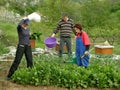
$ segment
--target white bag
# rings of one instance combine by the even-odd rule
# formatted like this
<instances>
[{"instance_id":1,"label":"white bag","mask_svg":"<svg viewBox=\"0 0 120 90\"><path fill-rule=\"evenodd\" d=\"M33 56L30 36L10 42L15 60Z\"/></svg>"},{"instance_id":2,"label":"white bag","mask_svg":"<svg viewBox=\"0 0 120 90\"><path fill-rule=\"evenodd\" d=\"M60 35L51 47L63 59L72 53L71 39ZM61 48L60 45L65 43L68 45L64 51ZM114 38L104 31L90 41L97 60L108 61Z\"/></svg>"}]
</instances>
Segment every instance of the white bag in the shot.
<instances>
[{"instance_id":1,"label":"white bag","mask_svg":"<svg viewBox=\"0 0 120 90\"><path fill-rule=\"evenodd\" d=\"M37 22L40 22L41 18L41 16L37 13L35 12L33 13L29 15L28 14L28 19L31 20L33 20Z\"/></svg>"}]
</instances>

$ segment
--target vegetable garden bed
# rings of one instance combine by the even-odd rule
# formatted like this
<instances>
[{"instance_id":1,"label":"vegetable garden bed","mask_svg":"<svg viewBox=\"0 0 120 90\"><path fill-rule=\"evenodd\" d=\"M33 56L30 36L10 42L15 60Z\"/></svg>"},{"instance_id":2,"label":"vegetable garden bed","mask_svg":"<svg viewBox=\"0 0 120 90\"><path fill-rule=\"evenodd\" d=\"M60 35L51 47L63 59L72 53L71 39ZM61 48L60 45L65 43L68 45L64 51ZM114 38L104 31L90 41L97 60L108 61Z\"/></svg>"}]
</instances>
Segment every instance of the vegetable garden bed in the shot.
<instances>
[{"instance_id":1,"label":"vegetable garden bed","mask_svg":"<svg viewBox=\"0 0 120 90\"><path fill-rule=\"evenodd\" d=\"M22 60L22 62L19 68L15 73L12 78L12 82L8 82L10 81L7 82L12 84L3 84L7 86L6 87L11 85L11 88L13 84L13 86L20 88L26 88L25 90L28 90L26 87L30 88L28 89L31 90L33 90L32 87L36 88L36 90L42 90L43 88L49 90L63 90L70 89L81 90L82 87L83 89L84 90L97 90L102 88L102 90L119 90L120 88L120 83L119 85L120 79L120 69L117 67L120 67L119 62L120 64L120 60L111 60L110 58L106 59L101 59L91 58L90 60L90 64L88 68L80 67L77 66L77 65L69 63L64 63L63 61L67 59L67 58L60 59L57 57L52 56L54 57L42 55L39 57L34 57L34 66L32 69L28 68L25 69L26 62L23 62L26 60ZM9 69L9 65L7 69ZM11 89L9 88L9 90L13 90ZM18 88L17 90L19 90ZM12 83L13 82L15 83ZM15 84L16 83L18 84ZM91 87L93 88L90 88Z\"/></svg>"},{"instance_id":2,"label":"vegetable garden bed","mask_svg":"<svg viewBox=\"0 0 120 90\"><path fill-rule=\"evenodd\" d=\"M62 62L62 59L60 63L59 60L60 59L56 57L49 58L41 55L38 59L37 57L34 64L34 66L31 70L31 68L21 69L17 71L16 72L12 78L13 80L14 81L21 84L29 84L38 86L39 85L43 85L47 86L52 85L60 87L71 88L76 88L80 87L85 88L91 87L104 88L120 88L120 83L119 85L120 79L120 73L119 65L120 61L119 60L115 61L116 60L111 60L110 58L103 60L98 60L93 58L92 57L90 61L90 65L88 68L80 67L76 66L78 65L72 64L67 64Z\"/></svg>"}]
</instances>

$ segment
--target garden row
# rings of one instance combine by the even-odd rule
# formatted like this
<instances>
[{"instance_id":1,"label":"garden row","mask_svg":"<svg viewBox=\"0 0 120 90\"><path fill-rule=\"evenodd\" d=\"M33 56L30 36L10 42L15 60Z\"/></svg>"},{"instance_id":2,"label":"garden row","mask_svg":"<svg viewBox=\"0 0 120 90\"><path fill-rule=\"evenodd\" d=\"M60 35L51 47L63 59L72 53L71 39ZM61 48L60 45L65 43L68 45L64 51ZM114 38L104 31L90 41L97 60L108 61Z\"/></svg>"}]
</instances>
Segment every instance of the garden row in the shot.
<instances>
[{"instance_id":1,"label":"garden row","mask_svg":"<svg viewBox=\"0 0 120 90\"><path fill-rule=\"evenodd\" d=\"M20 84L40 85L47 85L47 86L51 85L60 87L73 88L81 87L86 88L90 87L105 88L111 88L115 87L116 88L120 88L120 83L119 85L120 79L120 73L119 64L118 64L120 61L118 60L115 61L110 59L102 60L91 58L90 62L90 66L87 68L82 67L78 67L78 66L74 64L66 63L59 62L59 58L51 57L51 60L48 55L48 57L44 56L39 56L41 57L36 58L34 62L34 67L32 68L21 68L15 72L15 73L12 78L13 81Z\"/></svg>"}]
</instances>

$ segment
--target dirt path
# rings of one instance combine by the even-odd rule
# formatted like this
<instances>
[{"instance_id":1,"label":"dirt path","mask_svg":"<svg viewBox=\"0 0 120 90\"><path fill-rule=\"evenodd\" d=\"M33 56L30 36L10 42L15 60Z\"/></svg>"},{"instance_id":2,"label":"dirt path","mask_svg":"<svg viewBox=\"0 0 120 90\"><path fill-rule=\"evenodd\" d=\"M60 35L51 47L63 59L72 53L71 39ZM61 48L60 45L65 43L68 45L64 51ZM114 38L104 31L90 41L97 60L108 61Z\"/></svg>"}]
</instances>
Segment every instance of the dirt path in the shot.
<instances>
[{"instance_id":1,"label":"dirt path","mask_svg":"<svg viewBox=\"0 0 120 90\"><path fill-rule=\"evenodd\" d=\"M14 83L10 81L6 81L4 80L2 81L1 79L0 84L0 90L69 90L69 89L57 87L51 86L35 86L25 85L21 85ZM72 89L75 90L120 90L120 89L101 89L93 88L83 89L80 88L76 89Z\"/></svg>"},{"instance_id":2,"label":"dirt path","mask_svg":"<svg viewBox=\"0 0 120 90\"><path fill-rule=\"evenodd\" d=\"M67 89L55 87L47 86L49 87L45 86L35 86L25 85L21 85L14 83L10 81L1 80L0 83L0 90L67 90Z\"/></svg>"}]
</instances>

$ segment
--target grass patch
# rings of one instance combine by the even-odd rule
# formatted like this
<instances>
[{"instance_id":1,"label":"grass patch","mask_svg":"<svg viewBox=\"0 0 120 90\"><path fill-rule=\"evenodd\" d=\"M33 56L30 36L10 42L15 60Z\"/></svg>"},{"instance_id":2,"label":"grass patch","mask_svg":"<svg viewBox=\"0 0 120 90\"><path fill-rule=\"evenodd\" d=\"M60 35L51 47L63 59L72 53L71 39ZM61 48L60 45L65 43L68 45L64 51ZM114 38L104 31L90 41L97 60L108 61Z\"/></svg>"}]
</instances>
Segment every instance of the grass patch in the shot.
<instances>
[{"instance_id":1,"label":"grass patch","mask_svg":"<svg viewBox=\"0 0 120 90\"><path fill-rule=\"evenodd\" d=\"M5 48L5 46L4 45L0 43L0 55L5 54L9 52L9 49Z\"/></svg>"}]
</instances>

